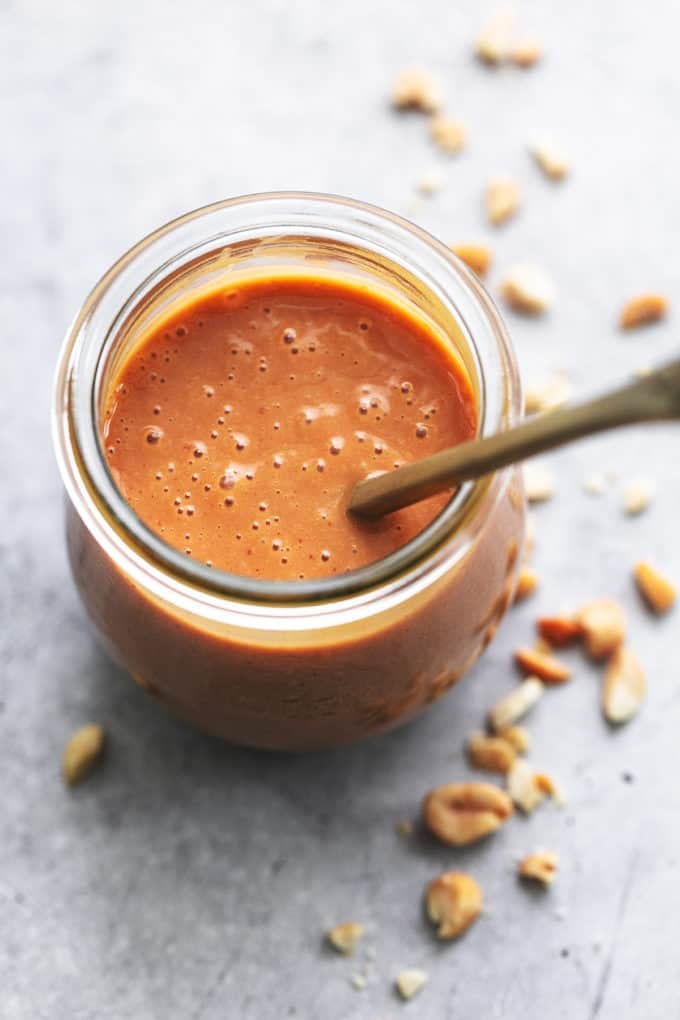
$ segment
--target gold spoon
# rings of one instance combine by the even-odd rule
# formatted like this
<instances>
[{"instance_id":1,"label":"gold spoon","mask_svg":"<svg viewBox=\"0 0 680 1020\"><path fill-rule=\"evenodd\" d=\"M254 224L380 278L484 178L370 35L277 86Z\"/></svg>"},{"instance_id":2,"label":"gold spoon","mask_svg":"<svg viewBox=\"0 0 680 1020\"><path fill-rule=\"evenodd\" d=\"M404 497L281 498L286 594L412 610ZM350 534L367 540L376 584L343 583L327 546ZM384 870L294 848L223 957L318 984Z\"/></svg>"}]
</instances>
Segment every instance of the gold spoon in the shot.
<instances>
[{"instance_id":1,"label":"gold spoon","mask_svg":"<svg viewBox=\"0 0 680 1020\"><path fill-rule=\"evenodd\" d=\"M680 358L650 373L639 380L584 403L564 407L528 420L505 432L446 449L419 461L359 482L351 492L348 510L360 517L373 519L470 480L476 479L499 469L583 437L616 427L643 422L680 419Z\"/></svg>"}]
</instances>

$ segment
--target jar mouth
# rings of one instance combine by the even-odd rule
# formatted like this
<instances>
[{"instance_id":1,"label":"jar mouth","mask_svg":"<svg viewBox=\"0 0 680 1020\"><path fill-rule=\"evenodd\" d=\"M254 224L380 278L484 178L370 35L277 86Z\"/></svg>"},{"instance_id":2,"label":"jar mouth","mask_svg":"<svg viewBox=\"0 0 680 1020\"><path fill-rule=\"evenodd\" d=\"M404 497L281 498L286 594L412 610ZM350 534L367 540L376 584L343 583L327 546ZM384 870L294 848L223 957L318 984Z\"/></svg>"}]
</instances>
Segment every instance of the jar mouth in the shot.
<instances>
[{"instance_id":1,"label":"jar mouth","mask_svg":"<svg viewBox=\"0 0 680 1020\"><path fill-rule=\"evenodd\" d=\"M152 565L180 581L217 596L260 604L306 604L331 601L376 589L427 562L464 524L477 500L490 484L490 478L462 484L441 512L416 537L384 558L337 575L311 580L281 581L249 577L206 566L170 545L145 524L120 493L109 468L100 432L98 398L102 383L105 358L131 311L180 259L185 265L207 252L221 252L247 235L254 241L267 232L307 238L351 239L357 247L380 253L416 277L447 308L462 333L477 376L478 437L506 428L519 414L521 399L515 360L502 320L493 302L475 275L442 243L416 225L377 206L338 196L300 192L279 192L243 196L205 206L167 223L134 246L111 267L88 297L67 336L57 377L54 410L55 445L63 480L77 510L86 501Z\"/></svg>"}]
</instances>

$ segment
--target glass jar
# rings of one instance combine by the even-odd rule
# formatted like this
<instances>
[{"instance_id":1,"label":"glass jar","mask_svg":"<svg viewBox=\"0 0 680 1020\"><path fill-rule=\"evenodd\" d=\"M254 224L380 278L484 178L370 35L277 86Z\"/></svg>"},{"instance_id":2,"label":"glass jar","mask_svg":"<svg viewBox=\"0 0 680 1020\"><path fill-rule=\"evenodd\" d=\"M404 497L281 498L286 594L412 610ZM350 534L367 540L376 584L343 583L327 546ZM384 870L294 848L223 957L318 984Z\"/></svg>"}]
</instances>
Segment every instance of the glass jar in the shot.
<instances>
[{"instance_id":1,"label":"glass jar","mask_svg":"<svg viewBox=\"0 0 680 1020\"><path fill-rule=\"evenodd\" d=\"M151 695L194 724L236 743L275 749L308 749L340 744L385 730L416 715L464 675L493 636L513 597L526 510L520 474L511 469L461 487L436 519L410 543L379 562L328 579L271 583L214 570L175 550L145 526L122 497L107 466L100 437L100 420L108 385L139 334L174 301L200 287L232 286L244 273L312 269L315 274L350 275L414 309L460 353L477 393L480 436L511 427L521 415L521 395L515 358L499 314L480 282L445 246L414 225L380 209L347 199L302 193L278 193L233 199L204 208L173 221L142 241L112 267L89 295L67 336L58 367L53 420L55 448L67 496L67 540L72 571L83 602L110 652Z\"/></svg>"}]
</instances>

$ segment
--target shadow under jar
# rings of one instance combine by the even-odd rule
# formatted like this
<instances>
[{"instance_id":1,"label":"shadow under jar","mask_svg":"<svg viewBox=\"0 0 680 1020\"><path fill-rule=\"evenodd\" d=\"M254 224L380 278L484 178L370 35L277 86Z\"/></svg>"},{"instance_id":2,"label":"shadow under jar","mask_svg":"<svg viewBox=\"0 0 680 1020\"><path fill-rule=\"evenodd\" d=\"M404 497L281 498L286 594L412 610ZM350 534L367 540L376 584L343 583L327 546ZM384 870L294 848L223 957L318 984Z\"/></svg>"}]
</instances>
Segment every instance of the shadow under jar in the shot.
<instances>
[{"instance_id":1,"label":"shadow under jar","mask_svg":"<svg viewBox=\"0 0 680 1020\"><path fill-rule=\"evenodd\" d=\"M56 452L67 495L67 540L72 571L82 599L108 650L149 694L192 723L231 742L272 749L311 749L343 744L388 729L418 714L463 676L491 640L513 597L524 529L525 503L520 473L514 468L460 488L433 521L415 538L377 562L341 574L308 581L267 581L214 569L173 548L142 522L121 494L109 468L100 435L104 404L113 379L141 336L176 303L206 288L232 287L250 276L313 270L317 277L352 279L408 309L457 352L471 380L477 405L479 436L510 428L521 416L521 394L514 355L500 317L480 282L446 247L415 226L378 208L331 196L280 192L220 202L177 219L142 241L111 268L87 298L66 339L58 370L53 421Z\"/></svg>"}]
</instances>

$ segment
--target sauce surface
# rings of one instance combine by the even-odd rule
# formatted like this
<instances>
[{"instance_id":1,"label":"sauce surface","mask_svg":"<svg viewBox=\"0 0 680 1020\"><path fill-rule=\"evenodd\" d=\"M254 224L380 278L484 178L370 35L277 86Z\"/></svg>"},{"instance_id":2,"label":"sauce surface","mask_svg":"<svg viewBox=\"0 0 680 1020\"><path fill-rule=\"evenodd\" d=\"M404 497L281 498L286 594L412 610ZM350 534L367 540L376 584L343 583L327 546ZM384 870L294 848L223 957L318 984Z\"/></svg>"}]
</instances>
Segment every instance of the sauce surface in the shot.
<instances>
[{"instance_id":1,"label":"sauce surface","mask_svg":"<svg viewBox=\"0 0 680 1020\"><path fill-rule=\"evenodd\" d=\"M142 520L169 544L200 561L234 573L271 580L312 579L344 572L384 557L413 538L442 510L449 496L439 495L375 522L361 522L345 514L346 501L353 484L373 472L389 470L475 436L477 415L472 385L461 362L424 323L387 299L346 280L289 276L260 279L202 294L172 309L163 322L146 333L124 363L109 391L101 431L108 462L120 491Z\"/></svg>"}]
</instances>

